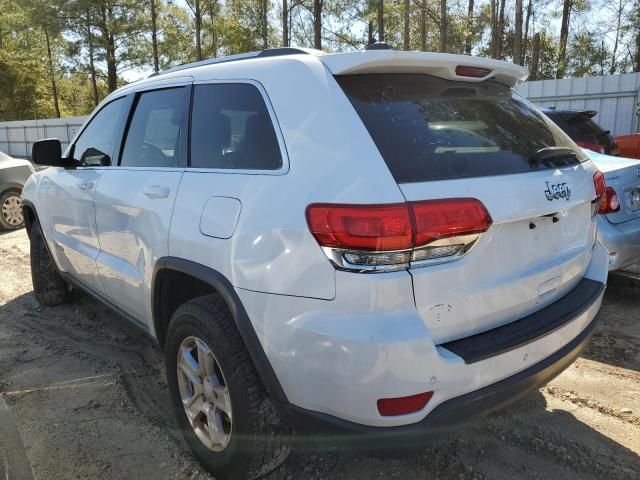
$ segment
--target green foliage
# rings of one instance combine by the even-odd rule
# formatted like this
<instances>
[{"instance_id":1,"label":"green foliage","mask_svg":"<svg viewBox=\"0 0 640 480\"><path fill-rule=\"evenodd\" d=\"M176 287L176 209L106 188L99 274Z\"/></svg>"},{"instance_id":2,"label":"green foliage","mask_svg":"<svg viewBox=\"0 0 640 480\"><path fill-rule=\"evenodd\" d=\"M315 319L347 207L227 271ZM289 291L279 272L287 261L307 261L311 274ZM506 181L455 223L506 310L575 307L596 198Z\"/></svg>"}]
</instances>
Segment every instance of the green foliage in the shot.
<instances>
[{"instance_id":1,"label":"green foliage","mask_svg":"<svg viewBox=\"0 0 640 480\"><path fill-rule=\"evenodd\" d=\"M200 39L203 58L253 51L281 45L282 0L0 0L0 120L52 117L56 114L54 92L61 115L79 115L87 113L112 90L130 80L152 73L154 61L151 6L155 6L157 58L160 70L194 61L196 57L195 1L198 1L201 28ZM640 69L640 0L603 3L592 0L570 0L571 6L566 75L581 76ZM378 38L378 0L322 0L322 47L328 51L360 51L368 43L369 35ZM464 53L469 39L473 55L488 56L492 31L491 0L475 0L472 18L468 17L468 0L450 0L446 2L447 20L447 52ZM527 38L523 39L526 66L530 66L532 58L531 43L534 33L540 33L541 42L538 78L554 78L558 67L558 18L565 0L532 0L532 15ZM440 50L441 0L409 0L409 45L411 50ZM314 42L314 0L288 0L291 46L312 47ZM405 0L383 0L385 40L399 50L404 46ZM515 32L513 16L515 0L507 0L499 57L510 61ZM611 39L616 32L619 44L614 56ZM529 0L523 0L525 10Z\"/></svg>"}]
</instances>

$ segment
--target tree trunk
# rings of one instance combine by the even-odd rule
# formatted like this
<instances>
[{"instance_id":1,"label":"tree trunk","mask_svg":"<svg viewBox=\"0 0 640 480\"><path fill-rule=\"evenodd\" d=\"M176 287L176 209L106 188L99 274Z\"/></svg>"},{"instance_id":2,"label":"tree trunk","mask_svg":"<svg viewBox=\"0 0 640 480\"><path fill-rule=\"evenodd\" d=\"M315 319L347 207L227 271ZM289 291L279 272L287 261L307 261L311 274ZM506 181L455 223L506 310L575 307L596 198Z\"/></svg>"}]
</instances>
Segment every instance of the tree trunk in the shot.
<instances>
[{"instance_id":1,"label":"tree trunk","mask_svg":"<svg viewBox=\"0 0 640 480\"><path fill-rule=\"evenodd\" d=\"M609 70L610 75L614 75L616 71L617 66L616 59L620 36L621 30L621 22L623 11L623 1L619 0L617 15L617 23L615 37L614 45L612 53L612 57L610 71Z\"/></svg>"},{"instance_id":2,"label":"tree trunk","mask_svg":"<svg viewBox=\"0 0 640 480\"><path fill-rule=\"evenodd\" d=\"M490 57L497 58L497 52L498 24L498 0L491 0L491 18L490 22L491 28L490 51Z\"/></svg>"},{"instance_id":3,"label":"tree trunk","mask_svg":"<svg viewBox=\"0 0 640 480\"><path fill-rule=\"evenodd\" d=\"M107 64L107 85L109 94L117 89L117 64L115 54L115 42L114 37L110 29L110 21L112 17L112 12L111 7L104 4L101 7L102 23L99 28L101 29L103 37L106 41L104 46L105 52L105 60Z\"/></svg>"},{"instance_id":4,"label":"tree trunk","mask_svg":"<svg viewBox=\"0 0 640 480\"><path fill-rule=\"evenodd\" d=\"M371 44L375 43L375 39L373 34L374 32L374 26L372 21L370 19L368 22L368 38L367 45L371 45Z\"/></svg>"},{"instance_id":5,"label":"tree trunk","mask_svg":"<svg viewBox=\"0 0 640 480\"><path fill-rule=\"evenodd\" d=\"M54 104L55 114L58 119L61 116L60 111L58 99L57 87L55 79L55 74L52 55L49 36L47 28L45 26L44 31L46 42L47 51L49 66L49 71L51 79L52 93L53 100Z\"/></svg>"},{"instance_id":6,"label":"tree trunk","mask_svg":"<svg viewBox=\"0 0 640 480\"><path fill-rule=\"evenodd\" d=\"M94 50L93 37L91 29L89 13L87 11L87 38L89 53L89 63L91 80L94 106L98 106L99 100L96 75Z\"/></svg>"},{"instance_id":7,"label":"tree trunk","mask_svg":"<svg viewBox=\"0 0 640 480\"><path fill-rule=\"evenodd\" d=\"M468 0L467 30L465 37L465 52L467 55L471 55L473 38L474 36L474 24L473 20L474 6L474 0Z\"/></svg>"},{"instance_id":8,"label":"tree trunk","mask_svg":"<svg viewBox=\"0 0 640 480\"><path fill-rule=\"evenodd\" d=\"M563 11L561 24L560 39L558 63L557 67L556 76L559 79L564 77L566 66L566 50L567 44L571 10L572 4L572 0L564 0L563 5Z\"/></svg>"},{"instance_id":9,"label":"tree trunk","mask_svg":"<svg viewBox=\"0 0 640 480\"><path fill-rule=\"evenodd\" d=\"M447 32L448 28L447 7L447 0L440 0L440 52L447 52Z\"/></svg>"},{"instance_id":10,"label":"tree trunk","mask_svg":"<svg viewBox=\"0 0 640 480\"><path fill-rule=\"evenodd\" d=\"M422 0L421 5L420 29L420 45L421 51L426 51L427 49L426 33L427 15L427 0Z\"/></svg>"},{"instance_id":11,"label":"tree trunk","mask_svg":"<svg viewBox=\"0 0 640 480\"><path fill-rule=\"evenodd\" d=\"M263 42L263 49L268 49L268 0L262 0L260 6L261 4L261 31Z\"/></svg>"},{"instance_id":12,"label":"tree trunk","mask_svg":"<svg viewBox=\"0 0 640 480\"><path fill-rule=\"evenodd\" d=\"M403 15L404 13L403 34L403 50L407 51L410 50L410 0L404 0Z\"/></svg>"},{"instance_id":13,"label":"tree trunk","mask_svg":"<svg viewBox=\"0 0 640 480\"><path fill-rule=\"evenodd\" d=\"M515 24L513 46L513 63L522 65L522 41L523 31L522 33L523 25L523 0L515 0Z\"/></svg>"},{"instance_id":14,"label":"tree trunk","mask_svg":"<svg viewBox=\"0 0 640 480\"><path fill-rule=\"evenodd\" d=\"M538 76L539 63L540 45L540 34L536 33L533 38L532 51L532 56L530 72L529 80L537 80Z\"/></svg>"},{"instance_id":15,"label":"tree trunk","mask_svg":"<svg viewBox=\"0 0 640 480\"><path fill-rule=\"evenodd\" d=\"M314 39L314 48L321 50L322 46L321 32L322 26L322 8L323 4L322 0L314 0L313 9L313 17Z\"/></svg>"},{"instance_id":16,"label":"tree trunk","mask_svg":"<svg viewBox=\"0 0 640 480\"><path fill-rule=\"evenodd\" d=\"M202 14L201 9L200 0L195 0L194 16L195 26L196 56L196 61L201 61L203 58L202 54L201 41L202 18Z\"/></svg>"},{"instance_id":17,"label":"tree trunk","mask_svg":"<svg viewBox=\"0 0 640 480\"><path fill-rule=\"evenodd\" d=\"M526 12L525 27L523 41L522 53L521 60L522 60L521 65L525 65L524 64L526 58L526 54L529 42L529 27L532 10L532 0L529 0Z\"/></svg>"},{"instance_id":18,"label":"tree trunk","mask_svg":"<svg viewBox=\"0 0 640 480\"><path fill-rule=\"evenodd\" d=\"M497 50L497 54L496 58L503 58L503 44L505 24L505 18L504 13L506 0L501 0L500 7L499 17L498 22L498 27Z\"/></svg>"},{"instance_id":19,"label":"tree trunk","mask_svg":"<svg viewBox=\"0 0 640 480\"><path fill-rule=\"evenodd\" d=\"M377 13L377 18L378 40L380 42L385 42L384 25L384 0L378 0Z\"/></svg>"},{"instance_id":20,"label":"tree trunk","mask_svg":"<svg viewBox=\"0 0 640 480\"><path fill-rule=\"evenodd\" d=\"M288 23L289 15L288 0L283 0L282 5L282 43L283 47L289 47L289 27Z\"/></svg>"},{"instance_id":21,"label":"tree trunk","mask_svg":"<svg viewBox=\"0 0 640 480\"><path fill-rule=\"evenodd\" d=\"M156 0L150 0L151 27L152 49L153 62L154 68L154 72L159 72L159 58L158 54L157 31L157 19L156 4Z\"/></svg>"}]
</instances>

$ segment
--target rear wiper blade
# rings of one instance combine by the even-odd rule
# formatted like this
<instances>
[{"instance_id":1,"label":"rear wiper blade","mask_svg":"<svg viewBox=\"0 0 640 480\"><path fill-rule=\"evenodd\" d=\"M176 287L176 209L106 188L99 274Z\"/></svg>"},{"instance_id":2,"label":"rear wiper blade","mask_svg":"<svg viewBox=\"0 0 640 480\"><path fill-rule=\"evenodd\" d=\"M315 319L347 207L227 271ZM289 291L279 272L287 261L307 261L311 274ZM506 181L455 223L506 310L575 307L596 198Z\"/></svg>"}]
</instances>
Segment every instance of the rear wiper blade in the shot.
<instances>
[{"instance_id":1,"label":"rear wiper blade","mask_svg":"<svg viewBox=\"0 0 640 480\"><path fill-rule=\"evenodd\" d=\"M565 147L547 147L537 151L528 158L528 163L534 168L535 168L542 164L549 166L558 166L571 165L579 163L578 153L573 149Z\"/></svg>"}]
</instances>

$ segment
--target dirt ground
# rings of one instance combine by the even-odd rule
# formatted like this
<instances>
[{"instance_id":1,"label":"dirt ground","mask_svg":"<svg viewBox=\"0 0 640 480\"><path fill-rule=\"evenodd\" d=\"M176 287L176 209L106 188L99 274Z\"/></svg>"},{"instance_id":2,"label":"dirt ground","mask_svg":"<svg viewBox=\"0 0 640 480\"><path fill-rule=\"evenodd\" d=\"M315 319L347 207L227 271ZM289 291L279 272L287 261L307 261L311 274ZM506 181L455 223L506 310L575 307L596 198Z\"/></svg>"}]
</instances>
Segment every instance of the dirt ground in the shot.
<instances>
[{"instance_id":1,"label":"dirt ground","mask_svg":"<svg viewBox=\"0 0 640 480\"><path fill-rule=\"evenodd\" d=\"M40 308L33 295L29 269L29 247L24 230L0 235L0 478L32 479L205 479L209 477L184 449L170 410L161 355L154 343L128 323L92 299L78 293L72 304L55 308ZM276 474L288 479L443 479L502 478L640 479L640 287L630 279L617 277L610 283L601 313L600 323L588 349L578 361L552 383L507 410L426 445L420 453L403 459L378 459L334 449L315 451L297 449Z\"/></svg>"}]
</instances>

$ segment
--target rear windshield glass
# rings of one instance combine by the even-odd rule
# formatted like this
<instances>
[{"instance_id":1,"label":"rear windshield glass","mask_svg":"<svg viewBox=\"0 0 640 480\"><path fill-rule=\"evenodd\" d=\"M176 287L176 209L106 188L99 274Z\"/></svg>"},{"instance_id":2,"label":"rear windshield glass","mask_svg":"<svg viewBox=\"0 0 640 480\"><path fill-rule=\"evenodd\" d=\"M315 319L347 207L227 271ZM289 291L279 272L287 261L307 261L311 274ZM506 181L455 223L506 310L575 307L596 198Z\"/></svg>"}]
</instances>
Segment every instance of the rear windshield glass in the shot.
<instances>
[{"instance_id":1,"label":"rear windshield glass","mask_svg":"<svg viewBox=\"0 0 640 480\"><path fill-rule=\"evenodd\" d=\"M479 83L452 81L422 74L368 74L340 76L335 77L365 125L397 182L402 183L520 173L538 169L556 168L585 161L586 157L580 151L574 155L562 155L542 162L534 154L542 149L550 147L574 147L573 143L561 129L505 85L490 80Z\"/></svg>"}]
</instances>

